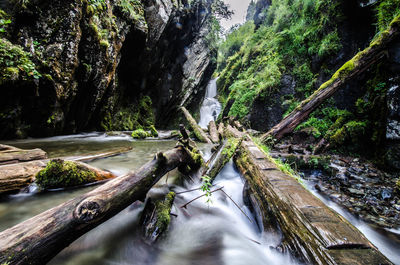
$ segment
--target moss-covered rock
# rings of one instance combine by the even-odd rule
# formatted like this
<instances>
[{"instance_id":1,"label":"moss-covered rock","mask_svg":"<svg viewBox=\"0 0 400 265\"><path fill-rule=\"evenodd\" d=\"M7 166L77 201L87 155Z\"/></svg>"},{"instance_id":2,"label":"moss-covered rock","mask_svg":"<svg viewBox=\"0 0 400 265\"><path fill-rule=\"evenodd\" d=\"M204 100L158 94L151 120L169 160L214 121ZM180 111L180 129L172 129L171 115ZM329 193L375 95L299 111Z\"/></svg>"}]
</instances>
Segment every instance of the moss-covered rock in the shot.
<instances>
[{"instance_id":1,"label":"moss-covered rock","mask_svg":"<svg viewBox=\"0 0 400 265\"><path fill-rule=\"evenodd\" d=\"M45 189L63 188L77 186L89 183L95 182L97 179L95 173L74 162L70 161L64 161L60 159L56 159L49 162L48 163L45 169L41 170L36 176L36 182L40 188Z\"/></svg>"},{"instance_id":2,"label":"moss-covered rock","mask_svg":"<svg viewBox=\"0 0 400 265\"><path fill-rule=\"evenodd\" d=\"M133 131L131 135L134 139L144 139L148 137L151 137L152 136L151 133L144 131L146 130L140 129L136 129L138 130Z\"/></svg>"}]
</instances>

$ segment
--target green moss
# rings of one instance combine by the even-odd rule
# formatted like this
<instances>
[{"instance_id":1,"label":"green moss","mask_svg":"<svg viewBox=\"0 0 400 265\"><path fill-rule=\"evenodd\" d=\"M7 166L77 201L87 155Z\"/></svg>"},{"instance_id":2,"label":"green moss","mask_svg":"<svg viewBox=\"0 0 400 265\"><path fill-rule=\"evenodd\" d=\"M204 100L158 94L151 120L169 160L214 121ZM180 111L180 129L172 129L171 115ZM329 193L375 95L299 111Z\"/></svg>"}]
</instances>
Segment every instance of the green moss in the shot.
<instances>
[{"instance_id":1,"label":"green moss","mask_svg":"<svg viewBox=\"0 0 400 265\"><path fill-rule=\"evenodd\" d=\"M204 161L202 156L200 152L197 148L193 148L190 152L190 154L196 166L196 167L200 167L200 166L204 165Z\"/></svg>"},{"instance_id":2,"label":"green moss","mask_svg":"<svg viewBox=\"0 0 400 265\"><path fill-rule=\"evenodd\" d=\"M109 42L106 40L101 40L100 42L100 46L104 47L105 48L109 48L110 46Z\"/></svg>"},{"instance_id":3,"label":"green moss","mask_svg":"<svg viewBox=\"0 0 400 265\"><path fill-rule=\"evenodd\" d=\"M170 214L171 208L173 204L175 196L175 192L169 192L163 201L156 201L155 205L156 209L157 218L156 227L158 227L158 229L162 231L166 231L167 230L170 223Z\"/></svg>"},{"instance_id":4,"label":"green moss","mask_svg":"<svg viewBox=\"0 0 400 265\"><path fill-rule=\"evenodd\" d=\"M70 187L81 185L89 183L96 181L96 176L94 172L90 171L75 163L70 161L65 161L58 159L56 159L49 162L48 163L45 169L41 170L36 176L36 183L43 189L61 188Z\"/></svg>"},{"instance_id":5,"label":"green moss","mask_svg":"<svg viewBox=\"0 0 400 265\"><path fill-rule=\"evenodd\" d=\"M400 14L400 1L396 0L382 0L384 1L380 1L379 6L378 4L376 8L377 18L377 23L378 31L383 31L387 29L387 27L393 23L392 21L396 16Z\"/></svg>"},{"instance_id":6,"label":"green moss","mask_svg":"<svg viewBox=\"0 0 400 265\"><path fill-rule=\"evenodd\" d=\"M135 104L131 104L118 110L117 112L113 113L109 111L105 111L104 117L101 123L101 128L105 131L132 131L138 129L147 129L152 130L150 127L154 125L155 119L152 107L152 102L149 96L142 96Z\"/></svg>"},{"instance_id":7,"label":"green moss","mask_svg":"<svg viewBox=\"0 0 400 265\"><path fill-rule=\"evenodd\" d=\"M154 137L158 137L158 132L154 126L155 125L152 125L148 128L150 128L151 135Z\"/></svg>"},{"instance_id":8,"label":"green moss","mask_svg":"<svg viewBox=\"0 0 400 265\"><path fill-rule=\"evenodd\" d=\"M151 134L147 132L142 129L138 129L134 131L133 131L131 135L134 139L144 139L148 137L149 137L153 136Z\"/></svg>"},{"instance_id":9,"label":"green moss","mask_svg":"<svg viewBox=\"0 0 400 265\"><path fill-rule=\"evenodd\" d=\"M14 81L18 79L27 80L40 79L41 75L38 71L36 65L32 62L31 57L28 53L23 50L21 46L13 44L6 39L0 38L0 84L7 82Z\"/></svg>"}]
</instances>

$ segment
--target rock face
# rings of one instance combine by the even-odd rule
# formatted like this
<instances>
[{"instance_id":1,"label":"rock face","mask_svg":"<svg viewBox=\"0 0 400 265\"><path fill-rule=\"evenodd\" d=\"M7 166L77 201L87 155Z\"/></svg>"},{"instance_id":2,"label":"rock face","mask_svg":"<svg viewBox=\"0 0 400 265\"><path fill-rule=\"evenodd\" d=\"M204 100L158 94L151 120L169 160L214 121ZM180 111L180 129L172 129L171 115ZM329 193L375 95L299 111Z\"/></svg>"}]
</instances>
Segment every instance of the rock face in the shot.
<instances>
[{"instance_id":1,"label":"rock face","mask_svg":"<svg viewBox=\"0 0 400 265\"><path fill-rule=\"evenodd\" d=\"M211 8L211 0L196 4L195 8L184 0L177 1L171 0L133 1L122 0L106 1L54 1L32 0L27 3L23 3L12 6L7 11L12 22L1 37L2 42L11 41L13 49L21 49L21 53L32 61L17 62L9 55L14 51L0 50L3 61L9 61L8 65L0 65L5 73L0 83L2 94L0 102L0 138L52 135L86 130L119 129L132 130L139 125L147 125L156 122L160 125L167 125L175 116L175 110L182 105L191 109L200 100L206 84L213 70L212 55L204 38L208 33ZM117 114L128 117L123 125L114 123ZM9 69L9 63L15 68Z\"/></svg>"},{"instance_id":2,"label":"rock face","mask_svg":"<svg viewBox=\"0 0 400 265\"><path fill-rule=\"evenodd\" d=\"M264 19L266 14L266 10L268 9L271 4L271 0L256 0L254 3L254 0L250 3L250 4L247 11L246 20L253 20L254 22L257 26L261 24L262 23Z\"/></svg>"}]
</instances>

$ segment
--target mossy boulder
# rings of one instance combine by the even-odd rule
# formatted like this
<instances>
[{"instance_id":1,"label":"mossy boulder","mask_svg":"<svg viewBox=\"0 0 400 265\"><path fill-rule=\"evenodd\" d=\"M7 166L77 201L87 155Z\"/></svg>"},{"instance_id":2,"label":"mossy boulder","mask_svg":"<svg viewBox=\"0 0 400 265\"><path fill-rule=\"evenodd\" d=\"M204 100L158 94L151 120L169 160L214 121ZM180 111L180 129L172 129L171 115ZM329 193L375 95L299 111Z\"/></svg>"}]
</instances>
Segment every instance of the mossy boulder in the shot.
<instances>
[{"instance_id":1,"label":"mossy boulder","mask_svg":"<svg viewBox=\"0 0 400 265\"><path fill-rule=\"evenodd\" d=\"M86 184L98 181L95 173L82 165L78 163L70 161L66 161L59 159L49 161L45 169L41 170L36 176L36 182L40 188L45 189L50 189L72 187Z\"/></svg>"},{"instance_id":2,"label":"mossy boulder","mask_svg":"<svg viewBox=\"0 0 400 265\"><path fill-rule=\"evenodd\" d=\"M131 135L134 139L144 139L148 137L151 137L152 136L151 133L144 131L146 130L140 129L136 129L138 130L133 131Z\"/></svg>"}]
</instances>

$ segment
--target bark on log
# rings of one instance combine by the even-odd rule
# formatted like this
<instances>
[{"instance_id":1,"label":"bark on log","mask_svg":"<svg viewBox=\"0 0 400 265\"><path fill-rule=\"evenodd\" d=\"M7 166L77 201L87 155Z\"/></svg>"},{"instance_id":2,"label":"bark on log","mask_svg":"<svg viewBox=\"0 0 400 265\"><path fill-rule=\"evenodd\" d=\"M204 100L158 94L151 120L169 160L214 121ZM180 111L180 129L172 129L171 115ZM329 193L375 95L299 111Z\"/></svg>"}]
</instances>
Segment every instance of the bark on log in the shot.
<instances>
[{"instance_id":1,"label":"bark on log","mask_svg":"<svg viewBox=\"0 0 400 265\"><path fill-rule=\"evenodd\" d=\"M335 92L351 79L367 70L369 67L385 57L387 47L399 34L400 20L400 16L397 16L391 23L389 29L383 32L377 40L371 42L370 46L360 52L349 61L344 64L332 77L329 81L321 85L319 89L313 93L310 97L305 100L294 110L279 123L268 132L261 137L264 142L271 138L279 140L287 134L292 132L298 125L308 118L309 114L313 112L318 107L328 98L332 96Z\"/></svg>"},{"instance_id":2,"label":"bark on log","mask_svg":"<svg viewBox=\"0 0 400 265\"><path fill-rule=\"evenodd\" d=\"M249 187L249 192L257 202L254 206L259 208L257 212L262 214L260 220L266 232L281 231L283 235L280 247L284 252L288 252L298 257L300 262L306 264L341 264L345 265L380 264L393 264L385 257L366 239L364 235L341 216L329 208L321 201L304 188L296 179L280 171L276 165L251 140L243 140L234 157L235 162L243 176L247 180Z\"/></svg>"},{"instance_id":3,"label":"bark on log","mask_svg":"<svg viewBox=\"0 0 400 265\"><path fill-rule=\"evenodd\" d=\"M47 153L40 149L25 150L17 148L12 146L4 145L0 145L0 165L10 164L22 162L26 162L36 160L46 159L47 157Z\"/></svg>"},{"instance_id":4,"label":"bark on log","mask_svg":"<svg viewBox=\"0 0 400 265\"><path fill-rule=\"evenodd\" d=\"M184 163L193 163L191 156L181 145L174 149L165 153L159 153L154 159L143 166L137 172L113 179L100 187L90 192L69 201L49 210L0 233L0 264L45 264L59 252L80 236L107 220L137 200L143 200L150 188L166 173Z\"/></svg>"},{"instance_id":5,"label":"bark on log","mask_svg":"<svg viewBox=\"0 0 400 265\"><path fill-rule=\"evenodd\" d=\"M220 122L218 126L218 131L221 141L224 137L224 128L225 130L223 122Z\"/></svg>"},{"instance_id":6,"label":"bark on log","mask_svg":"<svg viewBox=\"0 0 400 265\"><path fill-rule=\"evenodd\" d=\"M209 130L210 138L214 144L219 143L219 135L216 125L215 121L210 121L209 125L208 126Z\"/></svg>"},{"instance_id":7,"label":"bark on log","mask_svg":"<svg viewBox=\"0 0 400 265\"><path fill-rule=\"evenodd\" d=\"M181 109L194 133L197 139L202 142L207 143L212 143L205 133L197 124L195 120L191 115L188 110L184 107L181 108Z\"/></svg>"},{"instance_id":8,"label":"bark on log","mask_svg":"<svg viewBox=\"0 0 400 265\"><path fill-rule=\"evenodd\" d=\"M247 134L242 132L241 132L237 129L228 124L225 128L224 135L224 136L228 138L230 137L237 138L241 138L245 136Z\"/></svg>"}]
</instances>

